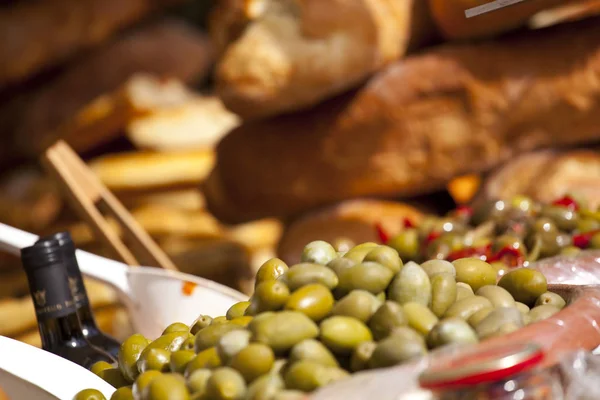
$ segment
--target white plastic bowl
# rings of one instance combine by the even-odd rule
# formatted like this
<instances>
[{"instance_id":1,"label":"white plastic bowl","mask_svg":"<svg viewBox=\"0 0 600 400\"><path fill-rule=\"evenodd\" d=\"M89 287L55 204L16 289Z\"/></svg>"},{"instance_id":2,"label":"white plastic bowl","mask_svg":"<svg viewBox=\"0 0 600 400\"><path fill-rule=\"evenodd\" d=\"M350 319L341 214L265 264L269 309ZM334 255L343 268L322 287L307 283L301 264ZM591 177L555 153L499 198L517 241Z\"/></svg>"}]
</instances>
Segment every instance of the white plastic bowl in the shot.
<instances>
[{"instance_id":1,"label":"white plastic bowl","mask_svg":"<svg viewBox=\"0 0 600 400\"><path fill-rule=\"evenodd\" d=\"M98 389L108 400L116 389L88 370L74 363L48 352L0 335L0 386L4 390L11 400L72 400L77 393L84 389Z\"/></svg>"}]
</instances>

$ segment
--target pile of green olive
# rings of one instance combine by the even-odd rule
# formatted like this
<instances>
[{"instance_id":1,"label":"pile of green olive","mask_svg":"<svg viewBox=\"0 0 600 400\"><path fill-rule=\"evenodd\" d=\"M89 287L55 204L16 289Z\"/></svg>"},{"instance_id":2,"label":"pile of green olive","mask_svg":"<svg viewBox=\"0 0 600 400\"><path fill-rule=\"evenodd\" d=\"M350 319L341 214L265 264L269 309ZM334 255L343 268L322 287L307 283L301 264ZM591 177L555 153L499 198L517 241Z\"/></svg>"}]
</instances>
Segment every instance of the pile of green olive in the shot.
<instances>
[{"instance_id":1,"label":"pile of green olive","mask_svg":"<svg viewBox=\"0 0 600 400\"><path fill-rule=\"evenodd\" d=\"M190 325L175 323L166 328L161 337L152 341L137 333L122 343L117 367L102 362L93 366L93 371L117 388L111 400L291 400L304 398L306 394L332 382L344 379L354 372L397 365L424 356L429 350L450 344L472 344L491 337L508 333L552 315L565 306L564 299L548 290L545 277L539 272L529 268L513 269L497 281L497 271L488 263L477 258L464 258L453 261L431 260L420 265L414 262L403 263L395 248L366 242L341 253L324 241L314 241L304 248L301 263L290 267L277 258L269 260L257 272L254 295L248 301L234 304L225 315L213 318L203 315ZM95 391L83 391L75 400L102 400Z\"/></svg>"},{"instance_id":2,"label":"pile of green olive","mask_svg":"<svg viewBox=\"0 0 600 400\"><path fill-rule=\"evenodd\" d=\"M381 241L397 250L403 260L419 262L432 259L443 259L451 261L466 257L477 257L487 261L501 273L512 267L524 265L538 259L558 255L575 255L583 249L600 249L600 212L586 208L584 203L567 196L557 200L551 204L541 204L523 196L516 196L511 199L486 202L475 208L461 207L443 217L428 215L416 227L409 221L405 222L406 228L399 234L391 238L380 230Z\"/></svg>"}]
</instances>

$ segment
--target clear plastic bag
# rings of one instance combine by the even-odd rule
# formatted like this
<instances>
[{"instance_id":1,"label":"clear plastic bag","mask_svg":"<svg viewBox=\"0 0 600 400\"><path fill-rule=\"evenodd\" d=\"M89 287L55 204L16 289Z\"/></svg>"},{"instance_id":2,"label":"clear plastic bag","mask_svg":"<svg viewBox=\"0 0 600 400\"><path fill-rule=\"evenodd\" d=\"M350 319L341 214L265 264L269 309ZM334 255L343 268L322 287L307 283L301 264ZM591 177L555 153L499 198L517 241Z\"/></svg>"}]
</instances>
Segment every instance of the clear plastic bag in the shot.
<instances>
[{"instance_id":1,"label":"clear plastic bag","mask_svg":"<svg viewBox=\"0 0 600 400\"><path fill-rule=\"evenodd\" d=\"M567 298L569 304L565 309L546 320L530 325L508 335L484 341L476 346L482 350L491 345L518 341L536 343L544 349L546 356L542 367L557 365L565 357L580 349L590 352L600 344L600 251L587 251L573 257L555 257L543 260L528 266L542 272L548 280L549 290L556 291ZM462 351L463 347L448 347L435 352L422 359L394 367L358 373L350 378L326 387L312 394L310 398L316 400L359 400L373 398L380 400L424 400L433 398L431 393L420 389L417 378L431 363L435 363L437 358ZM600 395L594 397L581 398L587 400L592 398L600 399ZM597 388L600 390L600 379Z\"/></svg>"},{"instance_id":2,"label":"clear plastic bag","mask_svg":"<svg viewBox=\"0 0 600 400\"><path fill-rule=\"evenodd\" d=\"M563 385L565 396L564 398L570 400L595 400L600 399L600 356L591 353L586 351L577 351L565 357L559 364L559 369L563 377Z\"/></svg>"}]
</instances>

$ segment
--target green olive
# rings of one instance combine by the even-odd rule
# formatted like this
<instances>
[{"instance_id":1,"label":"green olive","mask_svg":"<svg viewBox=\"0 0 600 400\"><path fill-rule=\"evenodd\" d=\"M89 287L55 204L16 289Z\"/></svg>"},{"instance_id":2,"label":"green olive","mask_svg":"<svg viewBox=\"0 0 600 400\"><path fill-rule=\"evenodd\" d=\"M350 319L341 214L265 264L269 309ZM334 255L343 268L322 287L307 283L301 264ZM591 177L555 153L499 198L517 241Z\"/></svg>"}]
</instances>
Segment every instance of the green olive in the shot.
<instances>
[{"instance_id":1,"label":"green olive","mask_svg":"<svg viewBox=\"0 0 600 400\"><path fill-rule=\"evenodd\" d=\"M334 289L338 284L338 278L331 268L329 268L323 265L308 263L301 263L293 266L280 278L289 288L292 291L296 290L301 287L309 284L318 283L322 284L330 289Z\"/></svg>"},{"instance_id":2,"label":"green olive","mask_svg":"<svg viewBox=\"0 0 600 400\"><path fill-rule=\"evenodd\" d=\"M430 260L425 262L421 264L421 268L426 272L430 279L434 276L441 273L445 273L450 274L454 279L456 276L456 270L454 266L451 262L444 260L439 260Z\"/></svg>"},{"instance_id":3,"label":"green olive","mask_svg":"<svg viewBox=\"0 0 600 400\"><path fill-rule=\"evenodd\" d=\"M153 370L149 370L140 374L133 385L132 391L135 399L141 398L145 390L154 379L162 375L160 371Z\"/></svg>"},{"instance_id":4,"label":"green olive","mask_svg":"<svg viewBox=\"0 0 600 400\"><path fill-rule=\"evenodd\" d=\"M596 233L590 238L589 248L594 249L600 249L600 233Z\"/></svg>"},{"instance_id":5,"label":"green olive","mask_svg":"<svg viewBox=\"0 0 600 400\"><path fill-rule=\"evenodd\" d=\"M349 355L362 342L373 340L372 334L368 327L360 321L350 317L342 316L334 316L324 320L320 325L320 339L330 350L336 354L345 355Z\"/></svg>"},{"instance_id":6,"label":"green olive","mask_svg":"<svg viewBox=\"0 0 600 400\"><path fill-rule=\"evenodd\" d=\"M196 355L193 351L189 350L179 350L171 353L169 365L170 367L170 371L176 373L183 374L188 364Z\"/></svg>"},{"instance_id":7,"label":"green olive","mask_svg":"<svg viewBox=\"0 0 600 400\"><path fill-rule=\"evenodd\" d=\"M387 288L394 275L392 271L380 264L373 262L363 262L340 272L338 289L347 293L353 290L365 290L375 294L382 292Z\"/></svg>"},{"instance_id":8,"label":"green olive","mask_svg":"<svg viewBox=\"0 0 600 400\"><path fill-rule=\"evenodd\" d=\"M498 286L502 287L508 291L513 297L517 301L521 302L529 306L533 305L539 296L540 296L547 291L547 282L545 276L538 271L527 268L519 268L509 272L502 277L498 283Z\"/></svg>"},{"instance_id":9,"label":"green olive","mask_svg":"<svg viewBox=\"0 0 600 400\"><path fill-rule=\"evenodd\" d=\"M350 363L350 371L356 372L367 369L369 366L368 364L376 347L377 347L377 343L372 341L367 341L359 344L354 350L351 356Z\"/></svg>"},{"instance_id":10,"label":"green olive","mask_svg":"<svg viewBox=\"0 0 600 400\"><path fill-rule=\"evenodd\" d=\"M428 244L425 250L425 255L427 259L442 259L447 258L448 255L453 252L459 250L464 247L465 240L463 235L456 233L445 233Z\"/></svg>"},{"instance_id":11,"label":"green olive","mask_svg":"<svg viewBox=\"0 0 600 400\"><path fill-rule=\"evenodd\" d=\"M406 229L397 235L391 238L391 240L386 244L396 250L400 258L405 261L410 260L417 260L419 256L419 252L420 248L418 231L414 228Z\"/></svg>"},{"instance_id":12,"label":"green olive","mask_svg":"<svg viewBox=\"0 0 600 400\"><path fill-rule=\"evenodd\" d=\"M232 359L230 365L242 375L247 382L251 382L260 376L269 372L273 367L275 360L274 353L270 347L261 343L252 343L247 346L235 354Z\"/></svg>"},{"instance_id":13,"label":"green olive","mask_svg":"<svg viewBox=\"0 0 600 400\"><path fill-rule=\"evenodd\" d=\"M475 328L479 322L480 322L488 316L494 309L495 308L490 307L486 307L479 310L470 316L467 321L471 327Z\"/></svg>"},{"instance_id":14,"label":"green olive","mask_svg":"<svg viewBox=\"0 0 600 400\"><path fill-rule=\"evenodd\" d=\"M407 325L407 320L402 307L398 303L391 301L386 301L379 307L369 322L369 327L374 337L378 341L388 336L396 328Z\"/></svg>"},{"instance_id":15,"label":"green olive","mask_svg":"<svg viewBox=\"0 0 600 400\"><path fill-rule=\"evenodd\" d=\"M556 307L560 309L565 308L566 304L565 300L559 295L555 293L551 292L545 292L537 298L536 303L535 301L535 306L546 305L551 305Z\"/></svg>"},{"instance_id":16,"label":"green olive","mask_svg":"<svg viewBox=\"0 0 600 400\"><path fill-rule=\"evenodd\" d=\"M549 218L554 221L556 225L560 230L567 231L571 231L577 228L579 217L577 212L566 207L550 205L551 206L544 206L542 209L542 215Z\"/></svg>"},{"instance_id":17,"label":"green olive","mask_svg":"<svg viewBox=\"0 0 600 400\"><path fill-rule=\"evenodd\" d=\"M199 352L217 345L218 341L222 337L227 333L236 330L243 329L243 327L236 324L228 323L224 323L222 324L212 325L198 332L195 336L195 351Z\"/></svg>"},{"instance_id":18,"label":"green olive","mask_svg":"<svg viewBox=\"0 0 600 400\"><path fill-rule=\"evenodd\" d=\"M527 315L529 313L530 309L528 306L520 302L515 302L515 306L523 315Z\"/></svg>"},{"instance_id":19,"label":"green olive","mask_svg":"<svg viewBox=\"0 0 600 400\"><path fill-rule=\"evenodd\" d=\"M200 315L194 322L191 326L190 331L190 333L194 335L199 331L211 325L212 323L212 319L210 316L204 315Z\"/></svg>"},{"instance_id":20,"label":"green olive","mask_svg":"<svg viewBox=\"0 0 600 400\"><path fill-rule=\"evenodd\" d=\"M456 282L457 295L456 300L457 301L461 300L467 297L474 296L474 292L472 288L468 284L461 282Z\"/></svg>"},{"instance_id":21,"label":"green olive","mask_svg":"<svg viewBox=\"0 0 600 400\"><path fill-rule=\"evenodd\" d=\"M535 205L534 201L530 198L526 196L521 195L517 195L510 199L510 205L511 207L519 210L525 213L532 211L534 209Z\"/></svg>"},{"instance_id":22,"label":"green olive","mask_svg":"<svg viewBox=\"0 0 600 400\"><path fill-rule=\"evenodd\" d=\"M145 390L143 395L144 399L153 400L190 400L190 395L185 383L181 376L176 374L163 374L157 377L152 380Z\"/></svg>"},{"instance_id":23,"label":"green olive","mask_svg":"<svg viewBox=\"0 0 600 400\"><path fill-rule=\"evenodd\" d=\"M112 395L110 399L111 400L134 400L133 391L132 393L132 388L128 386L124 387L122 387L117 389Z\"/></svg>"},{"instance_id":24,"label":"green olive","mask_svg":"<svg viewBox=\"0 0 600 400\"><path fill-rule=\"evenodd\" d=\"M494 220L503 217L511 207L502 200L492 200L483 203L477 207L473 210L473 214L471 219L473 223L477 226L488 220Z\"/></svg>"},{"instance_id":25,"label":"green olive","mask_svg":"<svg viewBox=\"0 0 600 400\"><path fill-rule=\"evenodd\" d=\"M256 285L268 281L275 281L286 272L287 272L288 268L287 264L283 261L277 258L273 258L262 264L262 265L258 270L256 276Z\"/></svg>"},{"instance_id":26,"label":"green olive","mask_svg":"<svg viewBox=\"0 0 600 400\"><path fill-rule=\"evenodd\" d=\"M341 379L347 376L348 373L338 368L325 366L316 362L302 360L292 364L287 370L284 375L284 379L286 388L298 390L305 392L311 392L334 381Z\"/></svg>"},{"instance_id":27,"label":"green olive","mask_svg":"<svg viewBox=\"0 0 600 400\"><path fill-rule=\"evenodd\" d=\"M437 324L438 320L437 316L427 307L421 304L412 302L408 302L403 305L404 315L406 316L409 326L418 332L425 336Z\"/></svg>"},{"instance_id":28,"label":"green olive","mask_svg":"<svg viewBox=\"0 0 600 400\"><path fill-rule=\"evenodd\" d=\"M122 344L119 351L118 358L119 369L124 377L128 382L133 383L135 379L139 374L137 367L137 362L142 352L148 345L148 341L142 334L134 334L125 340Z\"/></svg>"},{"instance_id":29,"label":"green olive","mask_svg":"<svg viewBox=\"0 0 600 400\"><path fill-rule=\"evenodd\" d=\"M283 311L274 314L262 319L252 321L248 328L252 333L252 341L264 343L269 346L277 353L286 351L290 349L295 345L306 339L316 338L319 333L319 329L315 323L305 315L299 312L293 311Z\"/></svg>"},{"instance_id":30,"label":"green olive","mask_svg":"<svg viewBox=\"0 0 600 400\"><path fill-rule=\"evenodd\" d=\"M449 273L441 272L431 276L432 297L431 298L431 309L436 316L439 317L443 316L450 306L456 302L457 298L457 285L454 277Z\"/></svg>"},{"instance_id":31,"label":"green olive","mask_svg":"<svg viewBox=\"0 0 600 400\"><path fill-rule=\"evenodd\" d=\"M315 362L326 366L339 367L339 363L330 351L319 341L312 339L307 339L295 345L292 349L290 353L289 359L291 363L303 360Z\"/></svg>"},{"instance_id":32,"label":"green olive","mask_svg":"<svg viewBox=\"0 0 600 400\"><path fill-rule=\"evenodd\" d=\"M226 314L226 316L227 320L231 320L235 318L242 317L244 316L246 310L250 304L250 302L248 301L243 301L235 304L229 308Z\"/></svg>"},{"instance_id":33,"label":"green olive","mask_svg":"<svg viewBox=\"0 0 600 400\"><path fill-rule=\"evenodd\" d=\"M338 276L345 270L352 267L357 264L352 260L348 258L342 257L341 258L337 258L328 263L327 266L329 268Z\"/></svg>"},{"instance_id":34,"label":"green olive","mask_svg":"<svg viewBox=\"0 0 600 400\"><path fill-rule=\"evenodd\" d=\"M367 323L381 305L381 301L377 299L374 295L367 291L363 290L354 290L345 296L336 303L331 311L331 315L337 315L353 317L365 323Z\"/></svg>"},{"instance_id":35,"label":"green olive","mask_svg":"<svg viewBox=\"0 0 600 400\"><path fill-rule=\"evenodd\" d=\"M344 258L350 259L355 263L361 263L369 252L373 249L379 247L379 245L375 243L371 242L367 242L356 246L351 249L344 254Z\"/></svg>"},{"instance_id":36,"label":"green olive","mask_svg":"<svg viewBox=\"0 0 600 400\"><path fill-rule=\"evenodd\" d=\"M209 369L197 369L190 374L187 379L187 384L188 388L194 395L197 394L201 396L205 395L208 380L212 374L212 371Z\"/></svg>"},{"instance_id":37,"label":"green olive","mask_svg":"<svg viewBox=\"0 0 600 400\"><path fill-rule=\"evenodd\" d=\"M125 378L121 372L119 368L110 368L102 370L98 375L101 378L114 387L118 388L130 385L130 383Z\"/></svg>"},{"instance_id":38,"label":"green olive","mask_svg":"<svg viewBox=\"0 0 600 400\"><path fill-rule=\"evenodd\" d=\"M511 307L501 307L495 309L487 316L476 324L475 329L478 336L482 340L500 334L498 333L506 334L515 331L524 326L523 316L517 308Z\"/></svg>"},{"instance_id":39,"label":"green olive","mask_svg":"<svg viewBox=\"0 0 600 400\"><path fill-rule=\"evenodd\" d=\"M398 254L397 250L387 246L383 245L369 251L365 257L363 261L366 262L374 262L384 266L390 270L394 275L399 272L403 265L402 261Z\"/></svg>"},{"instance_id":40,"label":"green olive","mask_svg":"<svg viewBox=\"0 0 600 400\"><path fill-rule=\"evenodd\" d=\"M330 290L325 286L321 284L310 284L300 288L293 292L286 303L284 308L287 310L300 312L306 315L314 321L318 322L327 316L332 310L334 303L334 299Z\"/></svg>"},{"instance_id":41,"label":"green olive","mask_svg":"<svg viewBox=\"0 0 600 400\"><path fill-rule=\"evenodd\" d=\"M581 253L581 249L575 246L569 246L562 248L559 253L559 255L567 257L574 257Z\"/></svg>"},{"instance_id":42,"label":"green olive","mask_svg":"<svg viewBox=\"0 0 600 400\"><path fill-rule=\"evenodd\" d=\"M170 362L171 352L160 348L151 348L147 351L143 351L137 363L138 369L141 373L149 370L155 370L165 372L169 371L170 366Z\"/></svg>"},{"instance_id":43,"label":"green olive","mask_svg":"<svg viewBox=\"0 0 600 400\"><path fill-rule=\"evenodd\" d=\"M249 324L253 319L253 317L251 316L243 316L241 317L233 318L230 322L231 324L236 325L243 327L247 327Z\"/></svg>"},{"instance_id":44,"label":"green olive","mask_svg":"<svg viewBox=\"0 0 600 400\"><path fill-rule=\"evenodd\" d=\"M93 373L100 376L101 372L107 369L112 369L113 365L105 361L97 361L99 362L94 363L90 369L92 373Z\"/></svg>"},{"instance_id":45,"label":"green olive","mask_svg":"<svg viewBox=\"0 0 600 400\"><path fill-rule=\"evenodd\" d=\"M223 335L219 340L216 346L217 352L222 363L227 365L233 357L240 351L250 344L251 333L247 330L234 330Z\"/></svg>"},{"instance_id":46,"label":"green olive","mask_svg":"<svg viewBox=\"0 0 600 400\"><path fill-rule=\"evenodd\" d=\"M490 264L477 258L464 258L453 261L453 264L456 270L456 281L466 283L476 292L481 287L487 285L494 285L496 281L497 272Z\"/></svg>"},{"instance_id":47,"label":"green olive","mask_svg":"<svg viewBox=\"0 0 600 400\"><path fill-rule=\"evenodd\" d=\"M206 391L207 398L218 400L232 400L243 399L247 390L246 384L241 374L233 368L226 367L222 367L215 370L209 378L207 382Z\"/></svg>"},{"instance_id":48,"label":"green olive","mask_svg":"<svg viewBox=\"0 0 600 400\"><path fill-rule=\"evenodd\" d=\"M555 306L546 304L547 305L542 305L536 306L531 309L529 313L530 323L534 323L546 319L559 312L561 309Z\"/></svg>"},{"instance_id":49,"label":"green olive","mask_svg":"<svg viewBox=\"0 0 600 400\"><path fill-rule=\"evenodd\" d=\"M187 364L184 376L188 376L198 369L213 368L220 367L222 363L218 354L216 347L211 347L202 351L201 351Z\"/></svg>"},{"instance_id":50,"label":"green olive","mask_svg":"<svg viewBox=\"0 0 600 400\"><path fill-rule=\"evenodd\" d=\"M76 394L74 400L106 400L106 397L99 391L95 389L85 389Z\"/></svg>"},{"instance_id":51,"label":"green olive","mask_svg":"<svg viewBox=\"0 0 600 400\"><path fill-rule=\"evenodd\" d=\"M213 318L211 325L225 324L229 322L225 316L221 316Z\"/></svg>"},{"instance_id":52,"label":"green olive","mask_svg":"<svg viewBox=\"0 0 600 400\"><path fill-rule=\"evenodd\" d=\"M277 374L268 374L260 377L255 380L249 385L246 397L246 400L271 400L276 393L282 391L285 386L282 377Z\"/></svg>"},{"instance_id":53,"label":"green olive","mask_svg":"<svg viewBox=\"0 0 600 400\"><path fill-rule=\"evenodd\" d=\"M425 271L417 264L413 262L408 262L394 278L388 289L388 298L401 304L409 302L416 302L426 306L431 302L431 282Z\"/></svg>"},{"instance_id":54,"label":"green olive","mask_svg":"<svg viewBox=\"0 0 600 400\"><path fill-rule=\"evenodd\" d=\"M183 332L189 332L190 330L190 326L189 328L186 324L179 322L170 325L164 330L161 336L163 336L170 333Z\"/></svg>"},{"instance_id":55,"label":"green olive","mask_svg":"<svg viewBox=\"0 0 600 400\"><path fill-rule=\"evenodd\" d=\"M503 288L499 286L493 285L487 285L478 289L476 293L477 296L481 296L486 298L492 303L493 307L515 307L515 302L512 296L508 291Z\"/></svg>"},{"instance_id":56,"label":"green olive","mask_svg":"<svg viewBox=\"0 0 600 400\"><path fill-rule=\"evenodd\" d=\"M454 317L440 320L427 336L427 343L430 348L435 348L450 344L470 344L477 343L478 339L475 332L466 321L460 318Z\"/></svg>"},{"instance_id":57,"label":"green olive","mask_svg":"<svg viewBox=\"0 0 600 400\"><path fill-rule=\"evenodd\" d=\"M447 311L443 316L447 318L454 317L458 317L466 321L469 317L479 310L484 308L493 307L492 303L487 298L480 296L470 296L454 303Z\"/></svg>"},{"instance_id":58,"label":"green olive","mask_svg":"<svg viewBox=\"0 0 600 400\"><path fill-rule=\"evenodd\" d=\"M253 297L258 303L259 311L276 311L282 309L290 296L290 290L283 281L265 281L256 286Z\"/></svg>"},{"instance_id":59,"label":"green olive","mask_svg":"<svg viewBox=\"0 0 600 400\"><path fill-rule=\"evenodd\" d=\"M305 263L313 263L318 264L325 265L335 258L337 257L336 251L333 246L328 243L324 241L312 241L304 247L301 257L301 261Z\"/></svg>"},{"instance_id":60,"label":"green olive","mask_svg":"<svg viewBox=\"0 0 600 400\"><path fill-rule=\"evenodd\" d=\"M384 368L399 364L425 355L427 351L423 338L417 334L411 335L397 331L392 334L378 343L373 352L369 361L370 368Z\"/></svg>"},{"instance_id":61,"label":"green olive","mask_svg":"<svg viewBox=\"0 0 600 400\"><path fill-rule=\"evenodd\" d=\"M526 254L526 249L523 243L520 238L514 235L508 234L503 235L499 236L494 240L492 248L492 252L497 252L504 248L509 248L514 249L519 251L523 254Z\"/></svg>"}]
</instances>

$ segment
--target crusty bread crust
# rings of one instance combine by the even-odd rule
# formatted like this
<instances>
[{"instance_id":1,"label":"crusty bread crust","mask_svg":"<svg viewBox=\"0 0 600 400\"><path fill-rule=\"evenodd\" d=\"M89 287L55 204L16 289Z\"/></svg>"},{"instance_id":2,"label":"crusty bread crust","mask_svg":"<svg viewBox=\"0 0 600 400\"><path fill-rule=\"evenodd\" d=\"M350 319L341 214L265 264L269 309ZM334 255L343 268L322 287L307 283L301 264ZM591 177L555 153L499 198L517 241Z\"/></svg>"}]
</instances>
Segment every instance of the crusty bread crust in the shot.
<instances>
[{"instance_id":1,"label":"crusty bread crust","mask_svg":"<svg viewBox=\"0 0 600 400\"><path fill-rule=\"evenodd\" d=\"M404 54L409 44L411 33L427 34L411 27L413 9L423 12L423 7L413 7L413 0L228 0L217 9L211 29L215 41L223 53L216 70L217 91L228 108L247 119L263 117L304 108L356 85L373 73Z\"/></svg>"},{"instance_id":2,"label":"crusty bread crust","mask_svg":"<svg viewBox=\"0 0 600 400\"><path fill-rule=\"evenodd\" d=\"M445 46L398 62L381 72L359 91L340 97L309 111L262 122L248 123L233 131L219 143L217 164L205 185L208 208L219 218L234 221L270 216L292 215L317 206L360 196L412 196L441 188L455 176L488 170L518 154L546 146L558 146L580 143L600 138L600 86L597 81L600 71L600 24L597 18L569 25L563 25L505 39L474 44Z\"/></svg>"},{"instance_id":3,"label":"crusty bread crust","mask_svg":"<svg viewBox=\"0 0 600 400\"><path fill-rule=\"evenodd\" d=\"M600 155L597 149L567 151L549 150L541 151L524 154L512 160L499 168L489 176L475 201L479 202L493 199L505 199L520 194L526 195L541 202L548 203L566 195L573 195L586 201L590 209L596 209L600 204Z\"/></svg>"}]
</instances>

